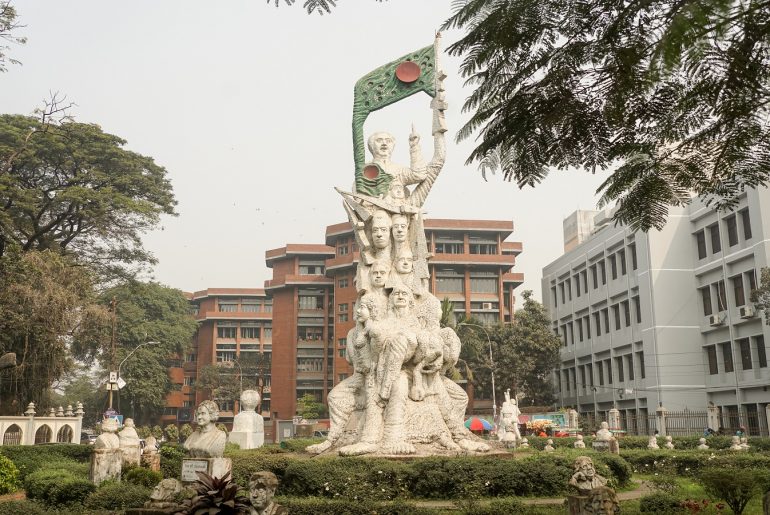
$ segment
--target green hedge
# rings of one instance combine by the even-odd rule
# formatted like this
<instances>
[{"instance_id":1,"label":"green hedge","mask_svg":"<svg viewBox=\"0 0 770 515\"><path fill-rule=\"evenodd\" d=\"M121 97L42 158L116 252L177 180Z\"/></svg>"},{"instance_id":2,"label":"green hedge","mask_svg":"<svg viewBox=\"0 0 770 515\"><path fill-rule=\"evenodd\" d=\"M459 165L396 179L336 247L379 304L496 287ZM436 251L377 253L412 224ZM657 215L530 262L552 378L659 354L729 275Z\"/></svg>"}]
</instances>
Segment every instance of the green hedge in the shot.
<instances>
[{"instance_id":1,"label":"green hedge","mask_svg":"<svg viewBox=\"0 0 770 515\"><path fill-rule=\"evenodd\" d=\"M74 504L81 504L97 487L86 477L79 476L66 469L60 468L47 468L33 472L26 477L24 484L27 497L50 506L70 506Z\"/></svg>"},{"instance_id":2,"label":"green hedge","mask_svg":"<svg viewBox=\"0 0 770 515\"><path fill-rule=\"evenodd\" d=\"M182 461L186 454L186 451L181 444L164 444L159 448L161 472L164 478L172 478L181 479L181 475Z\"/></svg>"},{"instance_id":3,"label":"green hedge","mask_svg":"<svg viewBox=\"0 0 770 515\"><path fill-rule=\"evenodd\" d=\"M111 481L104 481L96 491L92 493L86 498L84 503L87 508L95 510L122 510L128 508L135 508L142 507L144 503L149 500L152 489L129 483L122 483Z\"/></svg>"},{"instance_id":4,"label":"green hedge","mask_svg":"<svg viewBox=\"0 0 770 515\"><path fill-rule=\"evenodd\" d=\"M620 449L646 449L649 442L649 437L641 436L625 436L619 438ZM674 436L673 441L676 450L695 450L699 444L699 436L686 436L682 437ZM731 436L711 436L705 439L711 450L727 450L731 445ZM750 450L765 452L770 451L770 438L764 437L749 437ZM555 448L574 448L575 437L552 437ZM545 447L548 437L528 437L528 441L531 448L541 450ZM584 436L584 441L587 449L591 449L594 438L590 436ZM658 442L661 447L665 444L665 437L659 437Z\"/></svg>"},{"instance_id":5,"label":"green hedge","mask_svg":"<svg viewBox=\"0 0 770 515\"><path fill-rule=\"evenodd\" d=\"M378 515L401 515L405 514L416 515L435 515L447 512L437 509L423 508L407 502L399 501L388 503L376 503L367 501L352 503L348 501L311 497L309 498L276 498L276 502L287 508L290 515L370 515L374 513Z\"/></svg>"},{"instance_id":6,"label":"green hedge","mask_svg":"<svg viewBox=\"0 0 770 515\"><path fill-rule=\"evenodd\" d=\"M28 515L48 515L49 513L45 507L35 502L27 500L10 500L8 501L0 502L0 515L17 515L21 514Z\"/></svg>"},{"instance_id":7,"label":"green hedge","mask_svg":"<svg viewBox=\"0 0 770 515\"><path fill-rule=\"evenodd\" d=\"M770 469L770 456L758 453L725 451L679 451L662 450L658 451L642 450L627 450L621 452L622 458L630 464L637 473L662 473L692 476L702 469L721 468L763 468Z\"/></svg>"},{"instance_id":8,"label":"green hedge","mask_svg":"<svg viewBox=\"0 0 770 515\"><path fill-rule=\"evenodd\" d=\"M15 465L9 458L0 455L0 494L7 494L15 491L19 486L20 482L18 469Z\"/></svg>"},{"instance_id":9,"label":"green hedge","mask_svg":"<svg viewBox=\"0 0 770 515\"><path fill-rule=\"evenodd\" d=\"M48 467L51 462L57 462L70 461L82 463L89 463L93 447L89 445L67 444L58 444L60 445L0 446L0 454L10 459L17 467L22 480L29 474L41 468Z\"/></svg>"}]
</instances>

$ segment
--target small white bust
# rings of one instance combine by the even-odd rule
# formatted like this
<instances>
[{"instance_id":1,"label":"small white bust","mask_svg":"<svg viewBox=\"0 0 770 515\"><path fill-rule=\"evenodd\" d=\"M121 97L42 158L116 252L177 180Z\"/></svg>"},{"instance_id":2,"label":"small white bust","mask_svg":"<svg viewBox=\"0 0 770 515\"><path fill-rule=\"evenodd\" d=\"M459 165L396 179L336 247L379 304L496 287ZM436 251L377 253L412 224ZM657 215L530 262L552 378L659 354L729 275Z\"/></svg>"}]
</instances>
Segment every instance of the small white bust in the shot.
<instances>
[{"instance_id":1,"label":"small white bust","mask_svg":"<svg viewBox=\"0 0 770 515\"><path fill-rule=\"evenodd\" d=\"M706 439L702 437L699 440L699 444L697 447L698 450L707 450L710 448L709 447L706 443Z\"/></svg>"},{"instance_id":2,"label":"small white bust","mask_svg":"<svg viewBox=\"0 0 770 515\"><path fill-rule=\"evenodd\" d=\"M657 440L657 435L651 435L649 439L647 448L650 449L659 449L659 446Z\"/></svg>"},{"instance_id":3,"label":"small white bust","mask_svg":"<svg viewBox=\"0 0 770 515\"><path fill-rule=\"evenodd\" d=\"M672 436L668 435L665 438L666 443L665 444L665 448L671 450L675 448L673 443L672 440Z\"/></svg>"},{"instance_id":4,"label":"small white bust","mask_svg":"<svg viewBox=\"0 0 770 515\"><path fill-rule=\"evenodd\" d=\"M576 440L573 444L574 448L581 448L579 449L585 448L585 443L583 440L583 435L576 435Z\"/></svg>"},{"instance_id":5,"label":"small white bust","mask_svg":"<svg viewBox=\"0 0 770 515\"><path fill-rule=\"evenodd\" d=\"M736 451L740 451L744 450L742 446L741 445L740 437L738 436L733 436L731 440L731 445L730 450Z\"/></svg>"},{"instance_id":6,"label":"small white bust","mask_svg":"<svg viewBox=\"0 0 770 515\"><path fill-rule=\"evenodd\" d=\"M749 446L747 437L743 436L745 437L741 437L740 440L741 444L740 445L743 450L748 450L750 446Z\"/></svg>"},{"instance_id":7,"label":"small white bust","mask_svg":"<svg viewBox=\"0 0 770 515\"><path fill-rule=\"evenodd\" d=\"M601 423L600 428L596 433L596 441L604 442L608 442L612 438L612 434L609 428L609 423L605 421Z\"/></svg>"},{"instance_id":8,"label":"small white bust","mask_svg":"<svg viewBox=\"0 0 770 515\"><path fill-rule=\"evenodd\" d=\"M548 452L554 452L555 448L553 446L553 440L548 438L546 446L544 448L545 451Z\"/></svg>"},{"instance_id":9,"label":"small white bust","mask_svg":"<svg viewBox=\"0 0 770 515\"><path fill-rule=\"evenodd\" d=\"M529 445L528 440L525 436L521 441L520 448L529 448Z\"/></svg>"},{"instance_id":10,"label":"small white bust","mask_svg":"<svg viewBox=\"0 0 770 515\"><path fill-rule=\"evenodd\" d=\"M264 420L262 416L254 411L260 400L260 394L255 390L245 390L241 393L240 402L240 412L234 417L233 424L233 429L228 436L228 441L239 445L241 449L250 449L261 447L264 443Z\"/></svg>"}]
</instances>

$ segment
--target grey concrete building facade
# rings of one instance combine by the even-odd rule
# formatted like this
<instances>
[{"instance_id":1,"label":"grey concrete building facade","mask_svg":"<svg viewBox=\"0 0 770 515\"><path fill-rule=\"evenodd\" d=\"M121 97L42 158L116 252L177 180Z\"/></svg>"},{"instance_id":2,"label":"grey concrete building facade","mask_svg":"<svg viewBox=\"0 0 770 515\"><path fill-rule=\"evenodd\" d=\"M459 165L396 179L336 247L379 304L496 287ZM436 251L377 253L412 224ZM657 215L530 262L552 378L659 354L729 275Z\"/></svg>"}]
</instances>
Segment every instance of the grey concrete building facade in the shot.
<instances>
[{"instance_id":1,"label":"grey concrete building facade","mask_svg":"<svg viewBox=\"0 0 770 515\"><path fill-rule=\"evenodd\" d=\"M668 223L661 231L637 232L611 224L609 212L595 215L593 232L569 251L543 269L543 304L548 310L554 332L562 338L561 365L553 374L560 406L575 408L592 423L607 419L609 409L618 408L622 427L632 433L647 434L655 429L654 414L661 405L671 412L687 410L704 413L708 406L719 407L719 417L708 422L729 429L744 425L754 434L768 434L767 407L770 402L770 376L766 346L770 333L761 313L756 312L750 302L750 293L758 284L761 269L768 266L770 255L770 191L763 189L745 191L733 211L717 211L696 199L688 207L671 209ZM707 424L705 417L701 427L690 432L702 431Z\"/></svg>"}]
</instances>

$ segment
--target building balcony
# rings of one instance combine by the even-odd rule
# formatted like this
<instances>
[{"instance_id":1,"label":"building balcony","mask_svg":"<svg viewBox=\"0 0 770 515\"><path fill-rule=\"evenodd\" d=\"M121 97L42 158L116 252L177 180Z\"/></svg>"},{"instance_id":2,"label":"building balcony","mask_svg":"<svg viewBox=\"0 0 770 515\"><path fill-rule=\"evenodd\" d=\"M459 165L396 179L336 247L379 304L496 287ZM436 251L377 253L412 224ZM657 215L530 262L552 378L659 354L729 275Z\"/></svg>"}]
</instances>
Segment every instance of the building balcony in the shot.
<instances>
[{"instance_id":1,"label":"building balcony","mask_svg":"<svg viewBox=\"0 0 770 515\"><path fill-rule=\"evenodd\" d=\"M501 249L503 254L511 254L515 256L519 254L523 251L523 244L520 242L507 242L503 241L501 245L503 245Z\"/></svg>"},{"instance_id":2,"label":"building balcony","mask_svg":"<svg viewBox=\"0 0 770 515\"><path fill-rule=\"evenodd\" d=\"M524 273L504 273L502 277L504 283L508 283L513 284L514 289L524 283Z\"/></svg>"},{"instance_id":3,"label":"building balcony","mask_svg":"<svg viewBox=\"0 0 770 515\"><path fill-rule=\"evenodd\" d=\"M458 264L481 265L491 265L501 267L507 269L515 265L515 256L508 254L472 254L468 253L454 254L435 253L429 262L435 265L438 264Z\"/></svg>"},{"instance_id":4,"label":"building balcony","mask_svg":"<svg viewBox=\"0 0 770 515\"><path fill-rule=\"evenodd\" d=\"M340 269L351 268L359 262L360 257L359 252L354 252L334 257L325 261L326 272L335 271Z\"/></svg>"},{"instance_id":5,"label":"building balcony","mask_svg":"<svg viewBox=\"0 0 770 515\"><path fill-rule=\"evenodd\" d=\"M256 321L261 320L268 321L272 320L273 316L272 312L232 312L210 311L195 314L195 319L199 321L206 320L254 320Z\"/></svg>"},{"instance_id":6,"label":"building balcony","mask_svg":"<svg viewBox=\"0 0 770 515\"><path fill-rule=\"evenodd\" d=\"M273 290L287 287L304 285L325 286L333 286L335 281L322 275L287 275L274 279L265 281L265 290Z\"/></svg>"}]
</instances>

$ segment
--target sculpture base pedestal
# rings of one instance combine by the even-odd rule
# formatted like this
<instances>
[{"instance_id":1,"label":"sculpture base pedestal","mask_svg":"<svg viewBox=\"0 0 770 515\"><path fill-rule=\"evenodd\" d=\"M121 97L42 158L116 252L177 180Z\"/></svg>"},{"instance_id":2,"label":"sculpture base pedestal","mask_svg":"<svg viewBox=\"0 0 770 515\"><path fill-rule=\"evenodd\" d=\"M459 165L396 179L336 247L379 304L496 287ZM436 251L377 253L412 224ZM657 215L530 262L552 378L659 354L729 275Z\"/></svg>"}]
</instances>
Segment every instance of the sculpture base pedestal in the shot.
<instances>
[{"instance_id":1,"label":"sculpture base pedestal","mask_svg":"<svg viewBox=\"0 0 770 515\"><path fill-rule=\"evenodd\" d=\"M239 445L240 449L252 449L262 447L264 444L264 433L248 432L237 432L233 431L228 436L228 441Z\"/></svg>"},{"instance_id":2,"label":"sculpture base pedestal","mask_svg":"<svg viewBox=\"0 0 770 515\"><path fill-rule=\"evenodd\" d=\"M181 480L183 484L188 485L194 483L198 480L197 472L204 472L213 477L221 478L228 472L232 471L232 462L230 458L185 458L182 462L182 467Z\"/></svg>"},{"instance_id":3,"label":"sculpture base pedestal","mask_svg":"<svg viewBox=\"0 0 770 515\"><path fill-rule=\"evenodd\" d=\"M586 509L588 505L589 498L586 496L572 495L567 496L568 515L585 515L588 513Z\"/></svg>"},{"instance_id":4,"label":"sculpture base pedestal","mask_svg":"<svg viewBox=\"0 0 770 515\"><path fill-rule=\"evenodd\" d=\"M593 441L592 446L593 450L601 452L605 452L610 451L610 442L608 441Z\"/></svg>"}]
</instances>

